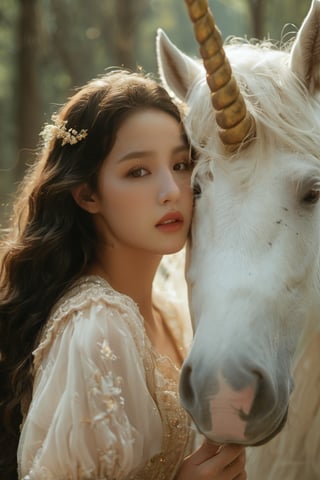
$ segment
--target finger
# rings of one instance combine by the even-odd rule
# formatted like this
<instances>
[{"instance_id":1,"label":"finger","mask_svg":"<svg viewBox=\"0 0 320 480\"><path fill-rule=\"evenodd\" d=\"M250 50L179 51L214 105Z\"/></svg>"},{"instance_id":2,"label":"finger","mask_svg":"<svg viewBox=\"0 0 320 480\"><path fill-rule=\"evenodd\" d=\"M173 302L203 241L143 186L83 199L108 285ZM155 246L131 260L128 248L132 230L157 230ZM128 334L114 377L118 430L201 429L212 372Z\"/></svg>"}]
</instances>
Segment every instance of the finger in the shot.
<instances>
[{"instance_id":1,"label":"finger","mask_svg":"<svg viewBox=\"0 0 320 480\"><path fill-rule=\"evenodd\" d=\"M226 464L230 464L236 460L237 460L242 454L245 460L245 448L241 446L237 445L229 444L230 445L225 445L224 447L219 454L220 457L221 455L222 462L223 460Z\"/></svg>"},{"instance_id":2,"label":"finger","mask_svg":"<svg viewBox=\"0 0 320 480\"><path fill-rule=\"evenodd\" d=\"M245 480L246 478L245 465L245 456L244 452L224 468L224 472L228 474L228 478L235 480Z\"/></svg>"},{"instance_id":3,"label":"finger","mask_svg":"<svg viewBox=\"0 0 320 480\"><path fill-rule=\"evenodd\" d=\"M222 478L233 480L234 477L239 474L244 470L245 462L245 450L243 447L235 445L224 445L222 449L217 453L213 455L206 460L201 463L201 469L204 478L211 478L212 475L223 474L228 475Z\"/></svg>"},{"instance_id":4,"label":"finger","mask_svg":"<svg viewBox=\"0 0 320 480\"><path fill-rule=\"evenodd\" d=\"M245 471L242 472L233 479L231 480L247 480L247 475Z\"/></svg>"},{"instance_id":5,"label":"finger","mask_svg":"<svg viewBox=\"0 0 320 480\"><path fill-rule=\"evenodd\" d=\"M217 444L210 443L206 441L201 445L201 446L192 456L192 460L195 465L199 465L216 455L220 452L222 446Z\"/></svg>"}]
</instances>

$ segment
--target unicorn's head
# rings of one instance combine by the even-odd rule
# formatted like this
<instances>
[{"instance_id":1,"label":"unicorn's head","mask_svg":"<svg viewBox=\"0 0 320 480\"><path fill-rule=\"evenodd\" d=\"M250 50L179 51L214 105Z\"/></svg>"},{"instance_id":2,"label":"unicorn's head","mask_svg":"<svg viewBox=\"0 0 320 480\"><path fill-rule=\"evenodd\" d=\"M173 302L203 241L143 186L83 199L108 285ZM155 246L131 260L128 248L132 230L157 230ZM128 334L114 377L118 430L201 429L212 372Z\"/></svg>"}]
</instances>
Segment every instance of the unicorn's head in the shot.
<instances>
[{"instance_id":1,"label":"unicorn's head","mask_svg":"<svg viewBox=\"0 0 320 480\"><path fill-rule=\"evenodd\" d=\"M236 442L248 445L257 445L265 442L279 432L286 421L290 394L293 388L292 373L293 358L306 321L317 297L320 234L320 104L318 95L320 88L320 0L313 0L311 8L290 50L281 52L267 45L233 44L224 49L212 47L212 61L204 45L212 45L209 35L220 37L207 13L191 11L197 36L204 54L206 71L201 62L191 59L174 46L161 31L158 36L157 48L160 71L163 81L171 91L189 104L185 124L197 156L194 178L196 197L187 271L191 313L194 329L194 340L182 370L180 385L181 400L202 433L215 442ZM230 99L219 109L217 101L218 88L208 88L220 82L211 78L210 65L214 65L217 52L220 56L228 58L228 78L223 84L236 80L234 90L239 106L229 108ZM197 29L200 24L208 25L203 36ZM190 5L199 2L187 0Z\"/></svg>"}]
</instances>

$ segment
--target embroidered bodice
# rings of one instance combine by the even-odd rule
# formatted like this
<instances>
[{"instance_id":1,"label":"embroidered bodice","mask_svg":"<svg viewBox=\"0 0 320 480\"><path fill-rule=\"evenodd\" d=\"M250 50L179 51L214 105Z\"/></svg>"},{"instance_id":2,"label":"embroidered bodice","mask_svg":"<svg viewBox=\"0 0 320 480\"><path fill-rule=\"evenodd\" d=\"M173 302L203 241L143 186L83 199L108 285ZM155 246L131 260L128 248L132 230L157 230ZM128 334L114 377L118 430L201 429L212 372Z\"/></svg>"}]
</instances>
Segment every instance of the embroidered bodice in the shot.
<instances>
[{"instance_id":1,"label":"embroidered bodice","mask_svg":"<svg viewBox=\"0 0 320 480\"><path fill-rule=\"evenodd\" d=\"M177 389L179 370L169 358L158 354L152 346L146 334L142 317L137 306L132 299L113 290L110 285L99 277L82 277L54 308L34 354L35 375L32 401L24 419L18 452L19 480L85 480L89 479L126 480L172 480L182 460L190 451L193 435L186 412L180 407ZM165 318L179 348L183 350L182 333L176 313L173 309Z\"/></svg>"}]
</instances>

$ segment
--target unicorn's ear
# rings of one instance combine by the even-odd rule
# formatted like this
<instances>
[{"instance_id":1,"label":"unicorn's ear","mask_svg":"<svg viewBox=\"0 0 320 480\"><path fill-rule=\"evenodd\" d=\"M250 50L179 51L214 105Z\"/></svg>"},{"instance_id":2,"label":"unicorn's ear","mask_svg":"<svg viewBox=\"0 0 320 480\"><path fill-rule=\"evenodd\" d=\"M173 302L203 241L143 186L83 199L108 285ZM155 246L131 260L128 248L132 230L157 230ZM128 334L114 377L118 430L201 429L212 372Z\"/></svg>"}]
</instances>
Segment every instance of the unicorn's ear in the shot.
<instances>
[{"instance_id":1,"label":"unicorn's ear","mask_svg":"<svg viewBox=\"0 0 320 480\"><path fill-rule=\"evenodd\" d=\"M320 91L320 0L313 0L309 11L299 31L292 48L290 63L291 69L301 80L312 94Z\"/></svg>"},{"instance_id":2,"label":"unicorn's ear","mask_svg":"<svg viewBox=\"0 0 320 480\"><path fill-rule=\"evenodd\" d=\"M185 100L187 93L194 82L195 79L202 70L201 64L190 58L176 47L162 30L158 28L156 42L157 60L160 77L164 85L182 100Z\"/></svg>"}]
</instances>

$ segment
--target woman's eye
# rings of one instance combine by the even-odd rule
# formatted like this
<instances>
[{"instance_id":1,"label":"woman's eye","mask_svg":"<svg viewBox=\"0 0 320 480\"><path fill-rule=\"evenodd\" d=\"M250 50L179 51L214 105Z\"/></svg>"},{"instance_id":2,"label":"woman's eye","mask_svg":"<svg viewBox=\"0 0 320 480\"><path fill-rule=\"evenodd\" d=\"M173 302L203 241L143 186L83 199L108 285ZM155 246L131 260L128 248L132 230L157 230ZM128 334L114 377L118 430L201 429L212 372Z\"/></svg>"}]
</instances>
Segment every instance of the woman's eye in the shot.
<instances>
[{"instance_id":1,"label":"woman's eye","mask_svg":"<svg viewBox=\"0 0 320 480\"><path fill-rule=\"evenodd\" d=\"M128 174L129 177L132 177L137 178L142 177L148 174L148 172L145 168L141 167L137 168L135 168L131 170L130 171Z\"/></svg>"}]
</instances>

